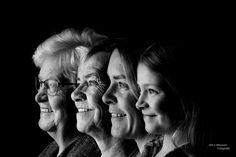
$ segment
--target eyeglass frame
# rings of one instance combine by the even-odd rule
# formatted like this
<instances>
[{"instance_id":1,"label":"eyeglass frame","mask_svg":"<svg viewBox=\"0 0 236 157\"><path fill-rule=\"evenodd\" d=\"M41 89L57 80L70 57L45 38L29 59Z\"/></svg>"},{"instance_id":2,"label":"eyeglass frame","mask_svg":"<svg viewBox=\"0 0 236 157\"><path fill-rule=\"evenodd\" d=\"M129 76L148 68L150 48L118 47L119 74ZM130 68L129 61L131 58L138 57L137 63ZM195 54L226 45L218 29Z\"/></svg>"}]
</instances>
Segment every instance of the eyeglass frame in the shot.
<instances>
[{"instance_id":1,"label":"eyeglass frame","mask_svg":"<svg viewBox=\"0 0 236 157\"><path fill-rule=\"evenodd\" d=\"M42 87L43 84L44 88L46 88L47 95L54 96L58 93L59 90L60 92L60 88L58 87L65 85L75 85L76 88L78 85L77 83L69 83L71 82L66 83L62 83L55 79L47 79L43 81L41 80L37 77L35 77L35 87L38 92ZM52 94L48 92L50 87L50 86L45 83L50 80L54 80L53 81L57 82L57 87L55 88L57 88L55 92L55 93ZM37 87L39 84L39 88Z\"/></svg>"}]
</instances>

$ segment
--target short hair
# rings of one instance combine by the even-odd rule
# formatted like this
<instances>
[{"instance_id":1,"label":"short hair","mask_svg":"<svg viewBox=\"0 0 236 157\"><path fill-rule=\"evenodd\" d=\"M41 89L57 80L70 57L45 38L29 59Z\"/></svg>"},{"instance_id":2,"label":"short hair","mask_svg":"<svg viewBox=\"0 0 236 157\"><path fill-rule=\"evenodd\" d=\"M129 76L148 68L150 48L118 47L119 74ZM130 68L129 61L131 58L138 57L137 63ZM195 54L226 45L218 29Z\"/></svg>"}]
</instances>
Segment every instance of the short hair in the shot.
<instances>
[{"instance_id":1,"label":"short hair","mask_svg":"<svg viewBox=\"0 0 236 157\"><path fill-rule=\"evenodd\" d=\"M87 28L86 28L82 31L81 32L72 28L70 28L62 31L58 34L56 34L47 39L37 47L36 51L34 52L33 59L34 63L37 67L41 68L45 60L46 59L50 57L55 58L57 61L59 69L61 69L62 75L66 78L72 80L75 78L77 70L81 57L87 54L90 49L98 43L103 40L107 38L105 35L103 35L96 33L93 29Z\"/></svg>"}]
</instances>

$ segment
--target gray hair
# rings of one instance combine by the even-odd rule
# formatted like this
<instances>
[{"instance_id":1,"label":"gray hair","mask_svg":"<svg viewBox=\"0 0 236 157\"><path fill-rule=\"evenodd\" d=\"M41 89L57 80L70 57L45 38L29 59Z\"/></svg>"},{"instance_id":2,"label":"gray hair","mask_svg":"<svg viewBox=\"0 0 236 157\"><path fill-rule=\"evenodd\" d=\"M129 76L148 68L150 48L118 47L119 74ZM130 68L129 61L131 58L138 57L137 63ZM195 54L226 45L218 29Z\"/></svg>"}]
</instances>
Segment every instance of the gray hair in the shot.
<instances>
[{"instance_id":1,"label":"gray hair","mask_svg":"<svg viewBox=\"0 0 236 157\"><path fill-rule=\"evenodd\" d=\"M93 29L87 28L86 28L82 31L81 32L71 28L70 29L66 29L61 32L61 33L53 35L38 46L32 57L35 65L40 68L41 68L44 62L47 58L52 58L57 60L58 66L60 70L61 68L62 75L66 78L72 80L75 78L77 69L78 66L82 56L85 56L90 50L93 47L101 41L107 38L106 37L106 36L96 33Z\"/></svg>"}]
</instances>

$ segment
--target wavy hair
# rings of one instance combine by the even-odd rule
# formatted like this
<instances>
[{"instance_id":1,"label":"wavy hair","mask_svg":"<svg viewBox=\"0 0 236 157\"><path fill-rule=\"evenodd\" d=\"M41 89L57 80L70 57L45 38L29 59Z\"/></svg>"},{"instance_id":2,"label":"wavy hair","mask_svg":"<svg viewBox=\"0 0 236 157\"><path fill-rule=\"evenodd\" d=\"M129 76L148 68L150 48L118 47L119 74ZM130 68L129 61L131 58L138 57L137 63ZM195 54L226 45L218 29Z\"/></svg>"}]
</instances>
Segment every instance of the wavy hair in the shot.
<instances>
[{"instance_id":1,"label":"wavy hair","mask_svg":"<svg viewBox=\"0 0 236 157\"><path fill-rule=\"evenodd\" d=\"M72 81L75 79L78 65L79 65L82 56L83 56L87 54L89 50L102 40L106 39L106 36L98 34L94 30L89 28L85 28L83 31L79 31L72 28L69 28L64 30L58 34L56 34L45 40L44 42L39 45L34 53L33 58L34 63L37 67L41 68L44 62L47 58L52 58L56 60L57 60L58 66L58 67L61 71L63 76L68 79Z\"/></svg>"}]
</instances>

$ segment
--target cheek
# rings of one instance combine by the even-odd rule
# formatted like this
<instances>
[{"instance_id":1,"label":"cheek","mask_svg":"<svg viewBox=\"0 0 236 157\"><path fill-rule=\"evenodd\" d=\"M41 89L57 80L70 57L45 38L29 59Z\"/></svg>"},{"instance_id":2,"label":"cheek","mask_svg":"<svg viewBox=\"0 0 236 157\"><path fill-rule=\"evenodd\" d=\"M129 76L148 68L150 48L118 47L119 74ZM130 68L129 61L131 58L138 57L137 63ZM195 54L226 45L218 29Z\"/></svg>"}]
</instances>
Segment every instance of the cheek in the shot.
<instances>
[{"instance_id":1,"label":"cheek","mask_svg":"<svg viewBox=\"0 0 236 157\"><path fill-rule=\"evenodd\" d=\"M66 102L66 101L65 97L61 96L56 96L52 97L49 97L49 103L53 111L60 109L65 108Z\"/></svg>"},{"instance_id":2,"label":"cheek","mask_svg":"<svg viewBox=\"0 0 236 157\"><path fill-rule=\"evenodd\" d=\"M166 98L163 96L155 96L157 97L150 98L149 103L149 104L153 109L155 112L162 114L165 112L166 104L167 106L166 102Z\"/></svg>"},{"instance_id":3,"label":"cheek","mask_svg":"<svg viewBox=\"0 0 236 157\"><path fill-rule=\"evenodd\" d=\"M99 123L105 119L103 118L107 118L106 115L107 117L108 109L108 105L105 105L102 100L102 96L100 92L98 91L94 91L92 92L91 92L87 94L87 98L89 106L90 107L95 109L95 113L94 117L95 123Z\"/></svg>"},{"instance_id":4,"label":"cheek","mask_svg":"<svg viewBox=\"0 0 236 157\"><path fill-rule=\"evenodd\" d=\"M128 115L131 122L129 123L133 123L133 122L138 120L139 118L138 119L139 112L136 108L135 104L136 102L135 98L130 94L126 94L125 97L123 94L123 97L119 97L118 100L120 100L119 105L122 110Z\"/></svg>"},{"instance_id":5,"label":"cheek","mask_svg":"<svg viewBox=\"0 0 236 157\"><path fill-rule=\"evenodd\" d=\"M66 103L66 99L64 97L58 96L56 98L56 95L54 99L53 97L50 101L49 99L50 105L54 113L55 118L54 120L56 124L57 124L62 121L62 119L66 118L68 116L66 115L68 110L66 109L68 108L66 108L68 104Z\"/></svg>"},{"instance_id":6,"label":"cheek","mask_svg":"<svg viewBox=\"0 0 236 157\"><path fill-rule=\"evenodd\" d=\"M90 106L95 106L93 107L101 106L99 105L102 101L102 96L101 91L100 93L97 89L93 89L88 91L87 92L86 94L88 102Z\"/></svg>"},{"instance_id":7,"label":"cheek","mask_svg":"<svg viewBox=\"0 0 236 157\"><path fill-rule=\"evenodd\" d=\"M126 111L126 112L131 113L131 114L136 113L137 109L136 110L135 104L136 102L134 97L130 94L126 95L125 97L121 98L121 102L120 100L121 106L123 106Z\"/></svg>"}]
</instances>

